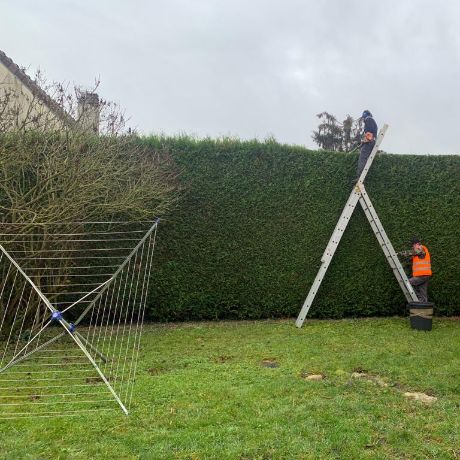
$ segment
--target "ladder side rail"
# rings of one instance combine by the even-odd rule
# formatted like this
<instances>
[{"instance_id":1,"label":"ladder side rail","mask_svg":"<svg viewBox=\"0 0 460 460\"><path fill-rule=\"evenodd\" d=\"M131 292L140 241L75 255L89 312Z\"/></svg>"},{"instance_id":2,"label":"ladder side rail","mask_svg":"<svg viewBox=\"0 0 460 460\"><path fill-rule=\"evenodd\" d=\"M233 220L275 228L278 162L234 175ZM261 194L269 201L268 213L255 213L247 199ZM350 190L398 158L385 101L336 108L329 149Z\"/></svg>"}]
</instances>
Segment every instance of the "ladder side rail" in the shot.
<instances>
[{"instance_id":1,"label":"ladder side rail","mask_svg":"<svg viewBox=\"0 0 460 460\"><path fill-rule=\"evenodd\" d=\"M321 259L322 262L326 260L327 256L329 255L333 256L337 247L352 215L360 197L360 193L354 188L349 197L340 216L335 228L326 247Z\"/></svg>"},{"instance_id":2,"label":"ladder side rail","mask_svg":"<svg viewBox=\"0 0 460 460\"><path fill-rule=\"evenodd\" d=\"M369 196L366 191L363 184L360 188L362 194L361 196L362 200L366 205L381 235L384 242L388 249L391 258L395 266L396 266L403 277L408 278L402 266L392 245L391 241L387 235L384 228L372 203ZM413 290L411 285L409 284L410 289L408 290Z\"/></svg>"},{"instance_id":3,"label":"ladder side rail","mask_svg":"<svg viewBox=\"0 0 460 460\"><path fill-rule=\"evenodd\" d=\"M386 241L383 235L386 235L385 231L381 223L376 221L374 217L371 209L369 209L368 205L362 196L359 201L362 208L371 226L374 233L377 238L380 245L385 255L390 266L394 270L398 270L398 275L399 273L397 263L388 246L389 240L388 238ZM375 208L374 210L375 214L376 214Z\"/></svg>"},{"instance_id":4,"label":"ladder side rail","mask_svg":"<svg viewBox=\"0 0 460 460\"><path fill-rule=\"evenodd\" d=\"M399 270L390 254L389 250L385 242L382 237L381 233L366 204L364 200L360 198L360 203L376 237L395 276L407 300L411 302L411 296L405 283L399 271Z\"/></svg>"},{"instance_id":5,"label":"ladder side rail","mask_svg":"<svg viewBox=\"0 0 460 460\"><path fill-rule=\"evenodd\" d=\"M412 286L409 281L405 272L401 264L393 247L391 242L386 233L375 209L373 206L369 196L366 191L363 185L360 188L362 198L366 204L369 211L378 228L381 235L384 240L387 247L390 255L398 271L400 276L404 283L407 289L409 296L406 297L408 301L418 301L417 296Z\"/></svg>"},{"instance_id":6,"label":"ladder side rail","mask_svg":"<svg viewBox=\"0 0 460 460\"><path fill-rule=\"evenodd\" d=\"M321 258L321 265L319 269L296 321L296 325L298 328L302 327L309 310L318 291L327 270L344 232L347 226L351 216L358 202L360 195L359 191L354 188L347 202L326 248Z\"/></svg>"},{"instance_id":7,"label":"ladder side rail","mask_svg":"<svg viewBox=\"0 0 460 460\"><path fill-rule=\"evenodd\" d=\"M332 259L332 255L327 257L325 261L321 263L321 265L318 271L314 281L305 300L297 319L295 324L298 328L302 327L310 308L317 293L327 270Z\"/></svg>"}]
</instances>

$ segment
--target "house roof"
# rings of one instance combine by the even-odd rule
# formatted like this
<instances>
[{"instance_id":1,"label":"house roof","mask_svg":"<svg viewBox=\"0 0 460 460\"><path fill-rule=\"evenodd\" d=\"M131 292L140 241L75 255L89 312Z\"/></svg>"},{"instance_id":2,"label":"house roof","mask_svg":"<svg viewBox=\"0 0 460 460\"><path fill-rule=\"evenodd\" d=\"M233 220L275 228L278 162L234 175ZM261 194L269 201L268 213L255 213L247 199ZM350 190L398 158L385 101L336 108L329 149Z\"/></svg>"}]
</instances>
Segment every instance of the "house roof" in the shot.
<instances>
[{"instance_id":1,"label":"house roof","mask_svg":"<svg viewBox=\"0 0 460 460\"><path fill-rule=\"evenodd\" d=\"M55 101L34 81L10 58L2 51L0 49L0 62L17 78L31 91L33 95L39 99L62 121L69 126L72 126L77 122Z\"/></svg>"}]
</instances>

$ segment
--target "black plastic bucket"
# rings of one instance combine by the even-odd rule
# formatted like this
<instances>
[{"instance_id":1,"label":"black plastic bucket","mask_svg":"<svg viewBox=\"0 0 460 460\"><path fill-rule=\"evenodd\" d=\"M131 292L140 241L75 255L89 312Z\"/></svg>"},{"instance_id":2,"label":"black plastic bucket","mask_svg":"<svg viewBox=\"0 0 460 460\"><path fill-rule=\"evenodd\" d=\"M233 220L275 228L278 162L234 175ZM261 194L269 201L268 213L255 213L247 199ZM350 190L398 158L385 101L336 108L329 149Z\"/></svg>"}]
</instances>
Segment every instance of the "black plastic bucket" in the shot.
<instances>
[{"instance_id":1,"label":"black plastic bucket","mask_svg":"<svg viewBox=\"0 0 460 460\"><path fill-rule=\"evenodd\" d=\"M410 312L410 324L412 329L428 331L432 331L432 322L434 303L430 302L410 302L408 305Z\"/></svg>"}]
</instances>

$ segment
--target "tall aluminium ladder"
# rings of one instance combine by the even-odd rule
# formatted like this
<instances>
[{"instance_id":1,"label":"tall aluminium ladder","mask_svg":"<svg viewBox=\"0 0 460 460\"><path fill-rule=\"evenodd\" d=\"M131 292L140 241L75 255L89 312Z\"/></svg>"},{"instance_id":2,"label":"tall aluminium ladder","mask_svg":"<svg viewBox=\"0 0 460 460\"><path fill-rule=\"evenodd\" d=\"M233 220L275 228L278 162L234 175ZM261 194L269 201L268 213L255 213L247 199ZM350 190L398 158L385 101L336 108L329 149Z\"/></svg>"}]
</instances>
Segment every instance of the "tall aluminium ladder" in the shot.
<instances>
[{"instance_id":1,"label":"tall aluminium ladder","mask_svg":"<svg viewBox=\"0 0 460 460\"><path fill-rule=\"evenodd\" d=\"M358 180L351 193L347 201L327 246L321 258L321 265L296 321L296 326L300 328L303 324L314 299L346 228L358 202L360 203L382 250L406 298L409 302L414 301L419 301L403 269L389 238L388 237L367 193L364 186L364 180L377 153L379 147L385 135L388 125L385 124L379 134L373 149Z\"/></svg>"}]
</instances>

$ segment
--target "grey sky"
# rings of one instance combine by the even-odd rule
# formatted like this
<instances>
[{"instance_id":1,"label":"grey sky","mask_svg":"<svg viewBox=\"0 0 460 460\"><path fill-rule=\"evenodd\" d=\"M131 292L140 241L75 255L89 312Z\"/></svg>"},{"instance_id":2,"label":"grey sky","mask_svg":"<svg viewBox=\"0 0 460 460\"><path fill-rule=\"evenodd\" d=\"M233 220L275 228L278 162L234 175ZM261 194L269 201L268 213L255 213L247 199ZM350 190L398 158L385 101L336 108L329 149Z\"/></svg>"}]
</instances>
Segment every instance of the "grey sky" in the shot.
<instances>
[{"instance_id":1,"label":"grey sky","mask_svg":"<svg viewBox=\"0 0 460 460\"><path fill-rule=\"evenodd\" d=\"M380 126L385 121L391 126L382 148L395 153L460 153L458 138L458 109L460 102L460 2L456 0L431 1L421 0L377 1L331 0L132 0L0 0L2 20L0 48L18 64L34 69L41 68L49 79L90 86L98 75L103 82L99 91L102 97L117 101L131 118L131 124L144 133L186 133L204 136L234 135L243 138L275 136L280 142L300 144L312 147L311 132L317 125L316 114L326 109L342 120L348 113L357 117L363 109L371 110Z\"/></svg>"}]
</instances>

